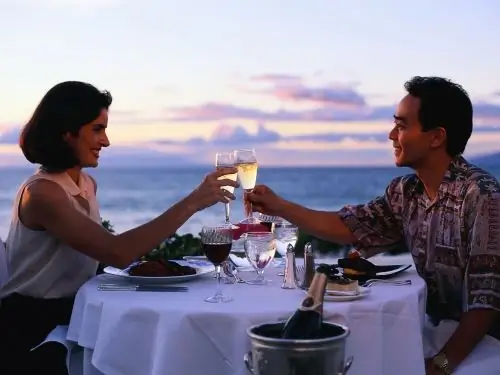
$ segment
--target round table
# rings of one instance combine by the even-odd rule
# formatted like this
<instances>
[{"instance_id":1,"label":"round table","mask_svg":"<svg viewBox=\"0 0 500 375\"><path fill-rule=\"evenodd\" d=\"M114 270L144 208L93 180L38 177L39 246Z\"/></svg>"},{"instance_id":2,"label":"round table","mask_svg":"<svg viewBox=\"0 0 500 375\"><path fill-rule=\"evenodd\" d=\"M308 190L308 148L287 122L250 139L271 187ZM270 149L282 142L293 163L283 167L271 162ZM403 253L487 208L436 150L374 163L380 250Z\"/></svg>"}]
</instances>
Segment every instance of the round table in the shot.
<instances>
[{"instance_id":1,"label":"round table","mask_svg":"<svg viewBox=\"0 0 500 375\"><path fill-rule=\"evenodd\" d=\"M103 281L110 282L110 276L98 276L86 283L78 292L68 332L67 338L85 348L87 361L91 361L93 366L105 375L194 375L198 374L229 375L248 375L242 357L251 347L246 332L248 327L255 324L286 319L294 312L304 295L302 290L285 290L280 287L282 278L277 276L277 268L269 267L266 271L266 276L274 281L272 285L260 286L241 284L223 284L223 292L235 298L231 303L215 304L204 302L204 298L213 294L216 286L216 280L209 274L184 284L190 289L186 293L118 291L97 291L97 285ZM346 324L352 330L347 342L346 355L355 357L348 375L401 375L420 375L424 373L422 334L425 310L426 289L423 280L411 268L394 279L412 279L412 286L399 286L376 284L370 288L370 293L358 300L349 302L325 302L324 307L325 320ZM255 277L255 273L239 273L246 280Z\"/></svg>"}]
</instances>

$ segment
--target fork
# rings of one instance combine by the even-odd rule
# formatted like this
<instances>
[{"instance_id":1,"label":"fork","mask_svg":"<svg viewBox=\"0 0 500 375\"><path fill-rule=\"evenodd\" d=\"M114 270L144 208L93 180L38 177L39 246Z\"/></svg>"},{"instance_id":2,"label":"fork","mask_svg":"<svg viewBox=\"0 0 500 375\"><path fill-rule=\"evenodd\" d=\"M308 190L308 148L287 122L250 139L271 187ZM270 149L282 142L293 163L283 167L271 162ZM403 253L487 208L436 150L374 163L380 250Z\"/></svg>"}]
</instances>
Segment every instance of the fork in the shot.
<instances>
[{"instance_id":1,"label":"fork","mask_svg":"<svg viewBox=\"0 0 500 375\"><path fill-rule=\"evenodd\" d=\"M363 282L365 283L360 283L360 286L365 287L370 287L376 284L385 284L399 286L407 285L411 285L412 284L411 280L392 280L374 279L370 279Z\"/></svg>"}]
</instances>

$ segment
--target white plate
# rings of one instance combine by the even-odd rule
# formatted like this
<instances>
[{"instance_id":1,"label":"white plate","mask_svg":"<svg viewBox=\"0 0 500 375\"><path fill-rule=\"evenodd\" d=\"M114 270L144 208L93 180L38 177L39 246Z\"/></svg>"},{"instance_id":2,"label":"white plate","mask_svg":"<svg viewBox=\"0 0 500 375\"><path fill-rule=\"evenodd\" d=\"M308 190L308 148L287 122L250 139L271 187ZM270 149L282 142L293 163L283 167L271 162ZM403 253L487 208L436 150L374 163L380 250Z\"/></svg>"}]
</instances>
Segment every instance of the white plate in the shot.
<instances>
[{"instance_id":1,"label":"white plate","mask_svg":"<svg viewBox=\"0 0 500 375\"><path fill-rule=\"evenodd\" d=\"M214 267L212 263L208 260L206 256L184 256L183 259L189 263L189 265L193 266L194 267L198 267L202 268L209 267L213 268Z\"/></svg>"},{"instance_id":2,"label":"white plate","mask_svg":"<svg viewBox=\"0 0 500 375\"><path fill-rule=\"evenodd\" d=\"M188 265L196 269L197 274L191 275L162 277L133 276L129 275L127 269L124 270L109 266L104 268L103 272L108 275L122 278L128 282L136 284L166 284L179 283L189 281L200 277L214 271L213 267L200 267L194 266L184 261L175 261L182 265Z\"/></svg>"},{"instance_id":3,"label":"white plate","mask_svg":"<svg viewBox=\"0 0 500 375\"><path fill-rule=\"evenodd\" d=\"M339 302L352 301L363 298L369 294L370 292L370 288L364 287L359 287L359 294L347 295L349 294L342 294L342 292L340 292L330 291L326 290L324 298L325 301L332 302Z\"/></svg>"}]
</instances>

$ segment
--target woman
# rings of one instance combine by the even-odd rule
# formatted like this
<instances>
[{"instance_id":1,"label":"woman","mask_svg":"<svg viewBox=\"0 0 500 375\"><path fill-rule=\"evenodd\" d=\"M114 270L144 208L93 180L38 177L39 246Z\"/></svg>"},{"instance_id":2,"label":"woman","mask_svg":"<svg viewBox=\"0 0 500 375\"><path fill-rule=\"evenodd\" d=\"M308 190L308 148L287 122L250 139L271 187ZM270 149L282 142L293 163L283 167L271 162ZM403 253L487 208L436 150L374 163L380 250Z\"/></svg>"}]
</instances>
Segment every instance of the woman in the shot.
<instances>
[{"instance_id":1,"label":"woman","mask_svg":"<svg viewBox=\"0 0 500 375\"><path fill-rule=\"evenodd\" d=\"M2 357L0 371L1 375L41 373L65 373L64 354L55 350L30 352L55 326L68 324L76 292L85 282L94 276L99 262L123 268L152 249L172 234L195 213L218 202L224 202L235 197L221 187L226 185L237 186L235 182L217 178L236 171L230 168L209 174L191 194L149 222L119 235L113 235L101 226L96 197L97 186L92 177L81 170L86 167L97 167L101 149L110 145L106 132L112 96L107 92L101 92L91 85L80 82L64 82L53 87L43 98L21 133L20 146L27 160L42 167L22 184L15 199L12 220L6 243L9 275L7 280L0 288L0 352Z\"/></svg>"}]
</instances>

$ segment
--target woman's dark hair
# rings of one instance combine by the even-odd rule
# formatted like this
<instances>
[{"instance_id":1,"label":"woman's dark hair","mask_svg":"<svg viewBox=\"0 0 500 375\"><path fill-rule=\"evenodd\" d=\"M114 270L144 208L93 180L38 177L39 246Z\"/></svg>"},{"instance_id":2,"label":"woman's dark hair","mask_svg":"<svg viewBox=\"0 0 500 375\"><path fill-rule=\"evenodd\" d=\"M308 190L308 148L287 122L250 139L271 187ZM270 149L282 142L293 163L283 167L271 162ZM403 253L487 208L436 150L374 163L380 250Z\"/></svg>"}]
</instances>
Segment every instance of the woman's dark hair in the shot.
<instances>
[{"instance_id":1,"label":"woman's dark hair","mask_svg":"<svg viewBox=\"0 0 500 375\"><path fill-rule=\"evenodd\" d=\"M454 157L463 153L465 149L472 132L473 126L473 109L471 101L466 91L459 85L447 79L439 77L422 77L416 76L405 83L404 87L409 94L420 99L419 119L424 132L440 127L446 129L447 139L447 152L450 156Z\"/></svg>"},{"instance_id":2,"label":"woman's dark hair","mask_svg":"<svg viewBox=\"0 0 500 375\"><path fill-rule=\"evenodd\" d=\"M40 164L45 168L52 171L61 171L78 165L79 161L71 148L64 139L64 134L78 135L80 128L96 119L103 109L108 109L112 102L112 97L108 91L102 92L90 84L76 81L66 81L58 84L49 90L42 99L35 110L31 118L24 127L21 133L19 143L24 155L29 162L36 164Z\"/></svg>"}]
</instances>

